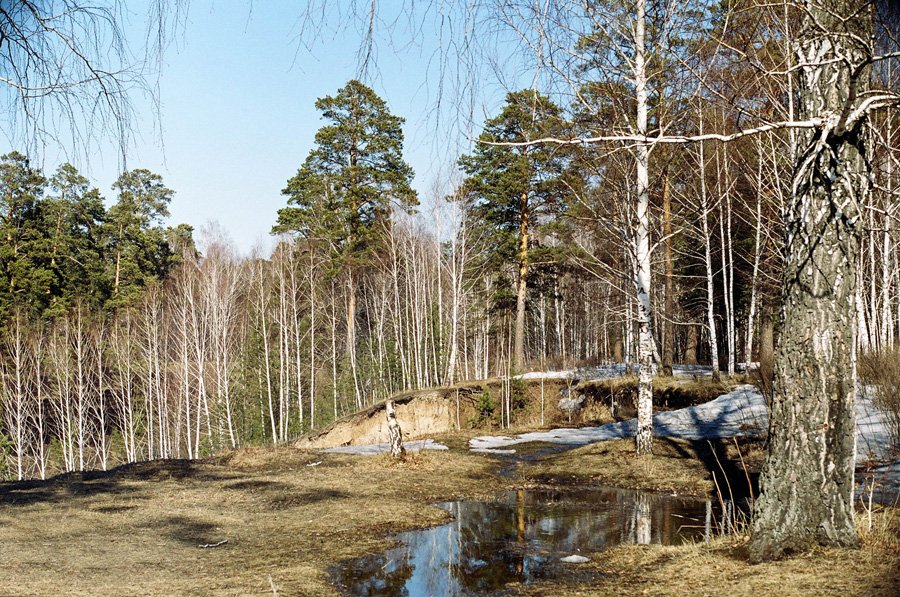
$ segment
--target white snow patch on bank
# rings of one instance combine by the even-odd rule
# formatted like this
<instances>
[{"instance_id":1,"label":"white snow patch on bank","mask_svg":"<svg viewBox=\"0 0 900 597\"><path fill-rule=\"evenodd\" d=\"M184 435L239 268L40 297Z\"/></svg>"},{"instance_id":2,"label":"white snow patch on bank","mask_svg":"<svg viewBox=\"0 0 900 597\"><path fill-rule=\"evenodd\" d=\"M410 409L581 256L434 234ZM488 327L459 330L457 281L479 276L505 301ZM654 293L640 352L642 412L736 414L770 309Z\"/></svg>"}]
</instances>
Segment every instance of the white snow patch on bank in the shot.
<instances>
[{"instance_id":1,"label":"white snow patch on bank","mask_svg":"<svg viewBox=\"0 0 900 597\"><path fill-rule=\"evenodd\" d=\"M754 386L744 385L705 404L674 411L654 413L654 432L656 436L689 439L709 439L751 435L758 436L765 432L767 423L765 402L762 396ZM513 437L499 436L479 436L470 440L470 448L477 451L505 448L522 443L539 441L577 446L608 440L633 437L636 426L636 419L594 427L556 429L544 432L530 432Z\"/></svg>"},{"instance_id":2,"label":"white snow patch on bank","mask_svg":"<svg viewBox=\"0 0 900 597\"><path fill-rule=\"evenodd\" d=\"M760 437L765 434L768 424L767 412L764 397L754 385L742 385L708 403L688 408L654 414L654 436L695 440L704 440L737 437ZM857 395L857 465L880 463L869 467L860 477L860 489L864 478L875 479L877 500L879 495L896 496L900 490L900 459L891 460L891 438L885 417L873 404L870 391L864 388ZM636 429L636 419L627 421L612 423L597 427L586 427L575 429L555 429L543 432L530 432L513 437L499 436L481 436L470 439L471 451L486 452L505 450L517 444L537 441L578 446L609 440L633 437Z\"/></svg>"},{"instance_id":3,"label":"white snow patch on bank","mask_svg":"<svg viewBox=\"0 0 900 597\"><path fill-rule=\"evenodd\" d=\"M357 455L373 455L383 453L390 452L390 442L357 446L344 446L322 450L319 452L330 453L337 453ZM404 448L409 452L416 452L424 450L449 450L447 446L434 441L433 439L425 439L423 440L408 441L403 443Z\"/></svg>"},{"instance_id":4,"label":"white snow patch on bank","mask_svg":"<svg viewBox=\"0 0 900 597\"><path fill-rule=\"evenodd\" d=\"M857 394L857 462L874 461L884 461L889 459L891 455L891 438L887 422L883 414L874 404L872 398L874 391L870 388L864 388Z\"/></svg>"},{"instance_id":5,"label":"white snow patch on bank","mask_svg":"<svg viewBox=\"0 0 900 597\"><path fill-rule=\"evenodd\" d=\"M629 367L624 364L616 364L570 370L537 372L529 372L516 376L517 379L533 380L546 379L544 380L576 379L590 381L597 381L619 377L627 373ZM673 376L689 378L694 376L701 377L712 377L712 367L699 365L674 365L673 370ZM631 364L631 372L634 376L638 374L638 364ZM756 364L750 363L751 369ZM724 376L724 371L720 374Z\"/></svg>"},{"instance_id":6,"label":"white snow patch on bank","mask_svg":"<svg viewBox=\"0 0 900 597\"><path fill-rule=\"evenodd\" d=\"M868 500L870 491L872 494L871 498L874 503L891 503L896 504L900 503L900 458L891 462L887 462L867 467L861 471L857 470L856 479L856 496L864 502Z\"/></svg>"}]
</instances>

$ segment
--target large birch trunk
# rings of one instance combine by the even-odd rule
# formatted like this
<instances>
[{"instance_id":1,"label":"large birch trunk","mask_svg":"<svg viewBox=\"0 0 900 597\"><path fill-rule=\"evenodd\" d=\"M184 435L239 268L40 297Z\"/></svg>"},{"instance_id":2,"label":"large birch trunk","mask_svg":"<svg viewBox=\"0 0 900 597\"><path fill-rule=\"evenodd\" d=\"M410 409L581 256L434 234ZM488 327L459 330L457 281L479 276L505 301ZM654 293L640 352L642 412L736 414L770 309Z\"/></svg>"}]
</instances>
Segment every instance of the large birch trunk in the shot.
<instances>
[{"instance_id":1,"label":"large birch trunk","mask_svg":"<svg viewBox=\"0 0 900 597\"><path fill-rule=\"evenodd\" d=\"M851 546L857 544L853 505L855 450L855 381L857 277L853 269L858 262L861 237L860 207L868 187L864 150L864 115L852 113L865 70L857 67L866 59L866 48L855 44L869 39L865 0L806 0L807 12L797 47L800 60L800 118L824 117L823 127L800 134L791 200L787 208L782 324L777 355L769 450L761 478L762 497L757 501L749 553L754 561L776 558L789 552L806 550L813 545Z\"/></svg>"}]
</instances>

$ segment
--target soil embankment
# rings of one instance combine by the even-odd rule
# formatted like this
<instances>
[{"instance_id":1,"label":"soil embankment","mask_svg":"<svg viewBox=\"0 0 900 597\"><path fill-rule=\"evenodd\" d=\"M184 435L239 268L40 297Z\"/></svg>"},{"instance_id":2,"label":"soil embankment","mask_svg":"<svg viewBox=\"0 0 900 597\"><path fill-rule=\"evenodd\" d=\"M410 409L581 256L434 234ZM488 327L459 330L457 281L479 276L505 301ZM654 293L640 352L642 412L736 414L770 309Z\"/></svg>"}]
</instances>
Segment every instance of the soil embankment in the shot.
<instances>
[{"instance_id":1,"label":"soil embankment","mask_svg":"<svg viewBox=\"0 0 900 597\"><path fill-rule=\"evenodd\" d=\"M601 404L590 403L571 414L560 409L558 405L561 397L573 383L560 380L524 381L511 387L502 381L494 379L458 386L405 392L392 397L405 440L413 440L465 430L488 430L499 428L501 417L505 417L504 403L512 404L511 427L504 427L504 432L535 428L607 423L612 420L606 407ZM325 428L305 435L294 443L296 448L317 450L346 446L357 446L387 442L388 428L384 402L380 402L361 411L344 417ZM507 402L505 392L511 394Z\"/></svg>"},{"instance_id":2,"label":"soil embankment","mask_svg":"<svg viewBox=\"0 0 900 597\"><path fill-rule=\"evenodd\" d=\"M627 376L612 379L588 380L516 380L512 384L496 379L474 382L448 388L436 388L405 392L392 397L405 440L414 440L467 430L488 432L502 428L504 434L528 430L605 424L614 420L623 420L635 417L634 400L636 396L637 378ZM294 443L297 448L318 450L347 446L359 446L388 442L388 429L384 401L344 417L325 428L305 435ZM675 409L704 403L729 390L724 383L678 378L656 378L654 390L657 410ZM506 403L511 407L510 425L506 425Z\"/></svg>"},{"instance_id":3,"label":"soil embankment","mask_svg":"<svg viewBox=\"0 0 900 597\"><path fill-rule=\"evenodd\" d=\"M407 392L393 397L397 417L406 440L445 433L462 428L474 411L474 395L479 388L457 387ZM296 447L304 449L325 449L343 446L357 446L385 442L388 437L388 427L384 401L342 418L325 428L305 435L295 443Z\"/></svg>"}]
</instances>

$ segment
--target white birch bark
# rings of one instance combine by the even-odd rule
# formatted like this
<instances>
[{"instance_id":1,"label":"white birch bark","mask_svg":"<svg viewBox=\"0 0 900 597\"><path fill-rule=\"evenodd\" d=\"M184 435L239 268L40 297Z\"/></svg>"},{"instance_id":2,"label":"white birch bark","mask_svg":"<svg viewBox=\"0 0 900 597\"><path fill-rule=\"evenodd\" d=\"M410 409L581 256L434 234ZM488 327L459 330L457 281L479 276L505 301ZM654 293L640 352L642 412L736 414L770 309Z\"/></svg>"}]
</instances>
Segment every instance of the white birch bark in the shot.
<instances>
[{"instance_id":1,"label":"white birch bark","mask_svg":"<svg viewBox=\"0 0 900 597\"><path fill-rule=\"evenodd\" d=\"M706 180L706 168L704 144L699 143L699 166L701 193L701 221L704 250L704 258L706 273L706 287L707 325L709 333L713 380L719 378L718 354L718 346L715 322L714 303L714 283L711 250L711 236L708 221L710 209ZM703 116L700 112L699 117L701 135L703 128Z\"/></svg>"},{"instance_id":2,"label":"white birch bark","mask_svg":"<svg viewBox=\"0 0 900 597\"><path fill-rule=\"evenodd\" d=\"M653 342L651 326L651 309L650 294L651 284L649 190L649 144L645 141L637 143L636 154L636 210L637 228L635 236L636 281L639 331L639 356L638 409L636 440L636 451L638 455L649 455L653 452L652 383L654 372ZM646 0L638 0L636 4L634 77L637 105L637 134L646 138L648 121L647 80L645 45Z\"/></svg>"}]
</instances>

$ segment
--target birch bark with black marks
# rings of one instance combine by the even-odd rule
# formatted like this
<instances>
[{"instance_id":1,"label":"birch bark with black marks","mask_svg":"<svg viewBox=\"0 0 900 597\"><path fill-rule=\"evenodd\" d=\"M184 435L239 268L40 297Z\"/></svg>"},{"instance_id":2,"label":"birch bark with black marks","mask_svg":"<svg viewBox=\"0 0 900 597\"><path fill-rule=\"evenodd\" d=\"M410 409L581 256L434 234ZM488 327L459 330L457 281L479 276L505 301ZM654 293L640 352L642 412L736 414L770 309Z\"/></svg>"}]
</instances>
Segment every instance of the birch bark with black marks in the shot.
<instances>
[{"instance_id":1,"label":"birch bark with black marks","mask_svg":"<svg viewBox=\"0 0 900 597\"><path fill-rule=\"evenodd\" d=\"M865 137L866 111L858 109L864 100L861 94L868 68L871 17L866 0L806 0L803 24L795 48L799 62L799 117L825 117L822 127L800 132L790 203L787 208L781 332L777 355L770 432L770 447L760 481L762 494L756 505L750 550L752 561L771 559L815 545L853 546L859 543L854 526L855 406L857 277L853 267L858 264L861 239L860 209L869 187Z\"/></svg>"},{"instance_id":2,"label":"birch bark with black marks","mask_svg":"<svg viewBox=\"0 0 900 597\"><path fill-rule=\"evenodd\" d=\"M650 290L651 286L649 193L649 162L650 144L644 141L637 144L636 153L637 210L636 235L634 240L636 273L635 279L638 303L638 359L639 363L637 432L636 437L636 451L639 456L652 454L653 421L652 416L652 380L655 372L651 318ZM647 78L645 51L646 0L638 0L636 7L635 34L634 38L635 48L634 70L637 105L637 133L646 138L648 121Z\"/></svg>"},{"instance_id":3,"label":"birch bark with black marks","mask_svg":"<svg viewBox=\"0 0 900 597\"><path fill-rule=\"evenodd\" d=\"M706 161L703 142L699 145L699 165L701 192L702 230L704 249L704 258L706 273L706 306L707 324L709 335L712 371L712 380L719 380L719 373L718 346L715 321L714 304L714 273L712 267L711 245L712 241L709 226L709 214L712 208L710 207L706 181ZM700 113L700 129L702 134L703 117Z\"/></svg>"}]
</instances>

